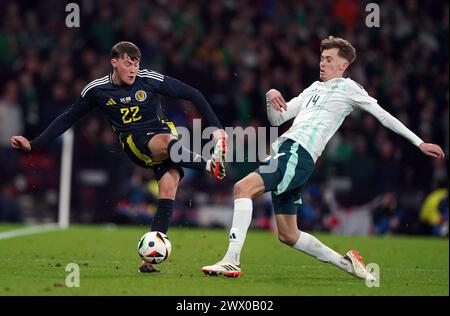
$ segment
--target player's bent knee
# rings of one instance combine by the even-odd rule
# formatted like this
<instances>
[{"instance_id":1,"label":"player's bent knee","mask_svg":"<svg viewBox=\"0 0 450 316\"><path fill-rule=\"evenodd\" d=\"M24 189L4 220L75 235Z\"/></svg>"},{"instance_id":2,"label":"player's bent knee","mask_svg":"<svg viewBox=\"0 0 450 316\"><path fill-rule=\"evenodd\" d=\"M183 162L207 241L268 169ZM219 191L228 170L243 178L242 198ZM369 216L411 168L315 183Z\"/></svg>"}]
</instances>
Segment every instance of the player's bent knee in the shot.
<instances>
[{"instance_id":1,"label":"player's bent knee","mask_svg":"<svg viewBox=\"0 0 450 316\"><path fill-rule=\"evenodd\" d=\"M281 232L278 233L278 238L282 243L287 245L289 246L293 246L297 241L297 236L294 234L289 234Z\"/></svg>"},{"instance_id":2,"label":"player's bent knee","mask_svg":"<svg viewBox=\"0 0 450 316\"><path fill-rule=\"evenodd\" d=\"M238 182L234 185L234 199L241 198L254 198L263 194L264 192L264 183L255 176L255 172L247 176L243 179Z\"/></svg>"},{"instance_id":3,"label":"player's bent knee","mask_svg":"<svg viewBox=\"0 0 450 316\"><path fill-rule=\"evenodd\" d=\"M169 134L158 134L153 137L150 141L148 145L149 149L152 154L153 158L157 161L161 161L166 159L169 157L169 153L168 148L169 144L175 137Z\"/></svg>"},{"instance_id":4,"label":"player's bent knee","mask_svg":"<svg viewBox=\"0 0 450 316\"><path fill-rule=\"evenodd\" d=\"M241 182L236 182L238 183L235 183L234 187L234 191L233 193L235 198L240 197L240 195L244 194L243 185L242 187Z\"/></svg>"},{"instance_id":5,"label":"player's bent knee","mask_svg":"<svg viewBox=\"0 0 450 316\"><path fill-rule=\"evenodd\" d=\"M163 147L167 152L169 144L172 140L176 140L176 139L173 135L169 134L163 134L162 137L163 135L162 141Z\"/></svg>"},{"instance_id":6,"label":"player's bent knee","mask_svg":"<svg viewBox=\"0 0 450 316\"><path fill-rule=\"evenodd\" d=\"M237 198L251 198L253 197L252 194L251 186L244 184L246 183L242 181L238 181L234 186L234 197Z\"/></svg>"}]
</instances>

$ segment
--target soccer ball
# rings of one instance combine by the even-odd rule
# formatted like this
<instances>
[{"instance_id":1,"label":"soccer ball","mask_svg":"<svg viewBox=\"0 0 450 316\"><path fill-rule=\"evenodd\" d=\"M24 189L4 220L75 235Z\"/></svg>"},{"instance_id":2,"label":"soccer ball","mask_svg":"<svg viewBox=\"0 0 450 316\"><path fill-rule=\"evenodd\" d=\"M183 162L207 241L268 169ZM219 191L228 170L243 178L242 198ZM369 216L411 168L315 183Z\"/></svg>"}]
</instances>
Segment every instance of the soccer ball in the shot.
<instances>
[{"instance_id":1,"label":"soccer ball","mask_svg":"<svg viewBox=\"0 0 450 316\"><path fill-rule=\"evenodd\" d=\"M166 260L170 256L171 250L171 243L167 236L163 233L156 231L151 231L153 232L148 232L142 236L138 244L138 253L141 258L145 261L152 264L158 264Z\"/></svg>"}]
</instances>

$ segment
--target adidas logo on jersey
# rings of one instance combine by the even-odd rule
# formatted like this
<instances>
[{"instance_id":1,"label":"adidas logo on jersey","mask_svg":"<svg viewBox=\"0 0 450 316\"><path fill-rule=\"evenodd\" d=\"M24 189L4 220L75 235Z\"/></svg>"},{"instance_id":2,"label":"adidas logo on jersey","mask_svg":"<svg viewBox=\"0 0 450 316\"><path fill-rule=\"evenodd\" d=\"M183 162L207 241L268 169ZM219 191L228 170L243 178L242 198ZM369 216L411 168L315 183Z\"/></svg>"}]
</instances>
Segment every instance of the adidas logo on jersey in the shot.
<instances>
[{"instance_id":1,"label":"adidas logo on jersey","mask_svg":"<svg viewBox=\"0 0 450 316\"><path fill-rule=\"evenodd\" d=\"M117 103L111 98L109 98L108 103L107 101L106 105L114 105Z\"/></svg>"}]
</instances>

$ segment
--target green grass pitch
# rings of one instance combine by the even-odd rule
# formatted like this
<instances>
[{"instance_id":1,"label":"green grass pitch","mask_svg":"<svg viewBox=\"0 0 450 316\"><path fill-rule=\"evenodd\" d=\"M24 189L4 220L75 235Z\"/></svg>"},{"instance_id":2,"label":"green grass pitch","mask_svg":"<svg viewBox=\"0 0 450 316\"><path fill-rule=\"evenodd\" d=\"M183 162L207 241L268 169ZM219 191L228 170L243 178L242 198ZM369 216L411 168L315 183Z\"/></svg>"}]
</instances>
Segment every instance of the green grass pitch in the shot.
<instances>
[{"instance_id":1,"label":"green grass pitch","mask_svg":"<svg viewBox=\"0 0 450 316\"><path fill-rule=\"evenodd\" d=\"M380 267L380 287L366 287L365 282L355 278L340 270L281 244L275 235L264 231L249 231L241 259L244 276L236 279L204 276L200 267L220 260L227 247L227 230L185 229L170 228L168 235L173 245L171 257L159 267L163 273L155 274L141 274L136 271L140 261L136 249L138 240L146 231L146 227L74 226L67 230L51 232L0 240L0 295L141 295L210 296L313 295L449 295L449 239L406 237L348 237L323 234L315 234L320 240L340 253L353 249L359 250L366 263L377 263ZM80 266L80 288L65 287L65 279L69 272L65 272L66 265L73 262ZM17 226L0 226L0 231L11 230Z\"/></svg>"}]
</instances>

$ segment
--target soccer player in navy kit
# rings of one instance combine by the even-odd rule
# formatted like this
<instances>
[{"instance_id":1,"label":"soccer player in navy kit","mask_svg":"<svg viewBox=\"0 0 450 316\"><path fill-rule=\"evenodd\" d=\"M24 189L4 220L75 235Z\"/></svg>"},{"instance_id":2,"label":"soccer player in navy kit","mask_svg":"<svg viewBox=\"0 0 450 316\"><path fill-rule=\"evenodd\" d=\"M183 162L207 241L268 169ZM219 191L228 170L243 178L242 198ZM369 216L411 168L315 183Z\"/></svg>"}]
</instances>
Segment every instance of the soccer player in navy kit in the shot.
<instances>
[{"instance_id":1,"label":"soccer player in navy kit","mask_svg":"<svg viewBox=\"0 0 450 316\"><path fill-rule=\"evenodd\" d=\"M77 101L64 113L55 119L45 131L31 142L22 136L13 136L10 141L13 148L29 151L58 137L92 109L99 107L107 117L119 138L124 150L132 161L142 167L153 169L158 182L159 191L157 211L153 220L151 230L166 233L169 227L175 197L178 185L183 175L182 167L207 171L220 181L225 175L224 165L226 150L226 140L227 136L215 114L202 94L195 89L175 79L147 69L139 69L141 54L137 46L129 42L119 42L111 48L111 61L113 72L86 85ZM218 128L213 133L213 137L217 142L211 159L207 160L201 156L190 151L179 144L175 128L171 122L167 122L163 118L159 96L160 95L189 100L194 103L208 125ZM143 262L139 268L139 272L159 272L151 264ZM176 156L181 157L191 157L175 163L170 159Z\"/></svg>"}]
</instances>

